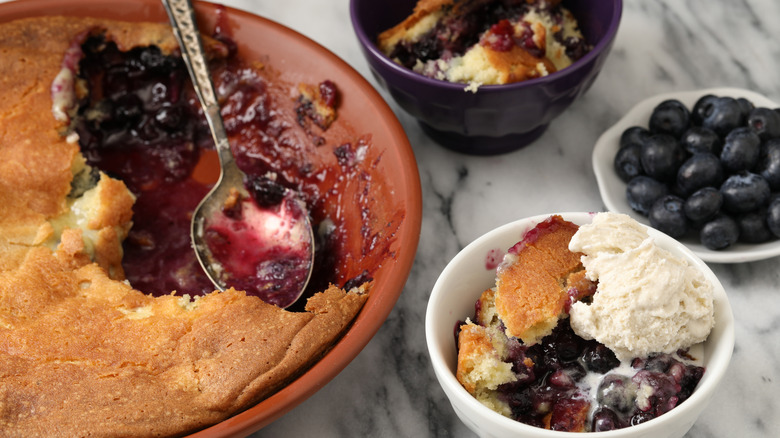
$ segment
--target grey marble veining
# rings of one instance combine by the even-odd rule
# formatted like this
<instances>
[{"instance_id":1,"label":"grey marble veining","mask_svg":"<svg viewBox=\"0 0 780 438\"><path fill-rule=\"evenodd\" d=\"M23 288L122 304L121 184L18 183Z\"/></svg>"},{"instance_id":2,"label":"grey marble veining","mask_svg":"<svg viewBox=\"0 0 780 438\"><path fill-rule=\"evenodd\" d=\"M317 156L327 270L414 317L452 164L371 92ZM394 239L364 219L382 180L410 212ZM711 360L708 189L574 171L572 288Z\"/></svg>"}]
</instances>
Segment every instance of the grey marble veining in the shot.
<instances>
[{"instance_id":1,"label":"grey marble veining","mask_svg":"<svg viewBox=\"0 0 780 438\"><path fill-rule=\"evenodd\" d=\"M382 92L406 129L420 167L424 206L422 232L416 260L402 296L385 324L358 357L328 385L272 425L252 435L256 438L282 436L409 436L473 436L458 420L435 379L430 366L424 336L424 315L428 295L440 271L461 248L488 230L521 217L559 211L595 211L604 209L590 164L590 155L596 138L638 101L658 93L724 86L748 88L780 102L780 2L773 0L626 0L621 26L611 56L591 90L550 126L549 130L534 144L522 150L498 157L470 157L447 151L428 140L414 120L395 105L386 93ZM736 265L711 265L728 292L736 320L736 345L730 373L710 404L688 435L692 438L745 436L754 437L777 437L780 429L780 286L780 257L767 260ZM348 0L287 0L283 2L231 0L224 3L276 20L319 42L345 60L377 87L362 56L349 22Z\"/></svg>"},{"instance_id":2,"label":"grey marble veining","mask_svg":"<svg viewBox=\"0 0 780 438\"><path fill-rule=\"evenodd\" d=\"M424 316L428 295L440 271L460 249L488 230L522 217L561 211L596 211L604 209L589 160L596 138L637 102L654 94L722 86L747 88L780 102L780 2L776 0L626 0L622 22L611 56L591 90L562 115L536 143L520 151L497 157L472 157L453 153L433 143L423 134L416 121L394 104L387 93L382 93L405 128L417 158L422 184L424 209L421 238L414 267L398 303L378 333L350 365L321 390L274 423L251 436L258 438L285 436L362 437L469 437L474 436L458 419L436 381L429 362L424 333ZM689 438L751 437L777 437L780 431L780 256L769 260L733 265L711 265L729 295L736 322L736 345L729 373L711 403L688 434ZM350 25L348 0L221 0L225 4L272 19L310 37L344 59L375 86Z\"/></svg>"}]
</instances>

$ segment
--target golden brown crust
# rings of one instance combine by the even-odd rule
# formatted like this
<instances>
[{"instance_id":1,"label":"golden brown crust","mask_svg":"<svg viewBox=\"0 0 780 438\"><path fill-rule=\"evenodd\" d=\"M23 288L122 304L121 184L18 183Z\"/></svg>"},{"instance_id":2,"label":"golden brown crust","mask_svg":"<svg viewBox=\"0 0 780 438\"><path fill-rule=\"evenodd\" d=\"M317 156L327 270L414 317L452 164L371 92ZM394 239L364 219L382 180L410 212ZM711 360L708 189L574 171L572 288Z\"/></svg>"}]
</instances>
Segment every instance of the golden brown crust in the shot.
<instances>
[{"instance_id":1,"label":"golden brown crust","mask_svg":"<svg viewBox=\"0 0 780 438\"><path fill-rule=\"evenodd\" d=\"M581 254L568 251L568 244L577 229L575 224L553 217L560 225L548 232L541 233L536 241L525 246L517 252L517 260L499 271L498 275L496 299L496 309L507 330L507 334L522 339L525 344L537 343L544 336L550 333L564 313L569 299L567 281L570 275L584 269L580 261Z\"/></svg>"},{"instance_id":2,"label":"golden brown crust","mask_svg":"<svg viewBox=\"0 0 780 438\"><path fill-rule=\"evenodd\" d=\"M470 375L476 367L483 363L486 356L496 355L495 351L486 330L483 326L472 324L462 324L458 337L458 358L456 372L456 378L470 394L476 395L476 381Z\"/></svg>"},{"instance_id":3,"label":"golden brown crust","mask_svg":"<svg viewBox=\"0 0 780 438\"><path fill-rule=\"evenodd\" d=\"M184 434L215 423L259 401L291 381L324 354L349 325L368 297L368 285L351 293L332 287L310 299L306 312L291 313L234 290L211 294L196 300L174 295L152 298L121 281L121 242L130 224L133 199L122 182L102 176L84 228L66 226L58 236L56 221L69 214L73 163L79 160L78 145L61 137L64 122L53 119L50 85L60 70L64 52L80 33L100 30L124 49L137 45L158 44L166 51L176 50L169 27L159 24L135 24L71 18L51 17L0 24L0 169L0 401L0 436L167 436ZM95 231L94 248L88 248L83 235ZM224 47L213 41L217 54Z\"/></svg>"},{"instance_id":4,"label":"golden brown crust","mask_svg":"<svg viewBox=\"0 0 780 438\"><path fill-rule=\"evenodd\" d=\"M398 41L408 34L413 27L419 23L424 18L448 8L453 4L453 0L419 0L415 6L412 14L395 26L383 32L378 36L377 40L379 48L387 54Z\"/></svg>"},{"instance_id":5,"label":"golden brown crust","mask_svg":"<svg viewBox=\"0 0 780 438\"><path fill-rule=\"evenodd\" d=\"M317 313L290 313L234 290L206 296L193 302L178 296L152 298L108 277L94 263L73 271L49 251L38 247L30 252L21 269L0 275L0 374L4 382L0 415L0 429L26 436L53 430L110 435L175 435L213 423L267 396L294 377L301 368L320 357L333 340L338 337L367 298L366 290L346 294L335 287L313 298Z\"/></svg>"},{"instance_id":6,"label":"golden brown crust","mask_svg":"<svg viewBox=\"0 0 780 438\"><path fill-rule=\"evenodd\" d=\"M547 57L536 57L518 46L513 46L510 50L504 51L497 51L487 47L484 48L489 65L500 73L499 83L506 83L517 82L540 77L539 68L539 63L543 64L547 73L552 73L556 71L555 65Z\"/></svg>"}]
</instances>

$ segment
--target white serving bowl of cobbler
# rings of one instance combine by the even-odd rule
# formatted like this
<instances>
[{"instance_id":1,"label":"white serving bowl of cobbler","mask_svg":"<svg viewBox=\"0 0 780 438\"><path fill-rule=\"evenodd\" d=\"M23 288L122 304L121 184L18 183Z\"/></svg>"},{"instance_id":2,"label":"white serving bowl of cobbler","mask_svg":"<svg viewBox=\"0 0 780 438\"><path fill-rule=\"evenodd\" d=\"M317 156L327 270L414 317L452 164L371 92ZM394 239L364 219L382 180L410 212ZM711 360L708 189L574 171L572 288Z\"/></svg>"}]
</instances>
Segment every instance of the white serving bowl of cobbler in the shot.
<instances>
[{"instance_id":1,"label":"white serving bowl of cobbler","mask_svg":"<svg viewBox=\"0 0 780 438\"><path fill-rule=\"evenodd\" d=\"M573 331L575 307L595 309L610 282L607 267L597 267L591 248L604 245L584 242L582 253L588 254L579 266L580 249L569 250L567 245L578 239L577 229L592 231L607 213L564 213L523 218L486 233L461 250L443 270L432 290L426 313L426 340L435 375L460 420L481 437L683 437L706 408L728 368L734 345L734 320L724 288L707 265L682 244L664 234L635 222L605 231L618 239L604 253L609 261L624 256L630 263L642 258L637 252L651 251L675 261L671 269L683 269L691 279L685 288L695 291L696 303L706 303L699 313L689 301L687 306L675 307L672 325L660 330L655 322L643 323L658 331L684 331L702 323L708 331L703 342L692 338L693 345L666 353L632 356L624 350L617 359L611 350L621 339L585 339ZM632 227L645 237L638 249L615 249L630 239L623 229ZM528 306L541 302L536 295L540 289L560 290L563 296L529 310ZM633 306L629 319L644 321L650 306ZM629 348L639 347L634 330L644 330L629 323L629 335L623 337ZM498 298L510 285L519 289L522 296ZM602 325L622 324L602 315ZM685 313L691 318L686 322L676 318ZM522 325L524 319L532 319L539 323ZM620 267L617 271L650 270ZM619 215L618 219L632 221L628 216ZM594 280L591 270L601 275ZM643 345L651 350L661 347Z\"/></svg>"}]
</instances>

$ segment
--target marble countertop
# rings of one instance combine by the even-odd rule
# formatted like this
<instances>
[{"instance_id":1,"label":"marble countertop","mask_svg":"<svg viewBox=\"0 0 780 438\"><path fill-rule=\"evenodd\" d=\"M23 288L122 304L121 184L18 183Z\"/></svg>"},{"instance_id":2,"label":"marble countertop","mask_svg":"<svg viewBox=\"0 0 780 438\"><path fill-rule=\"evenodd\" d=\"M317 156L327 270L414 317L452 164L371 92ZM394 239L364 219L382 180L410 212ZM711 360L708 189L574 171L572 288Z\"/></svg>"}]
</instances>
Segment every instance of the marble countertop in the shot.
<instances>
[{"instance_id":1,"label":"marble countertop","mask_svg":"<svg viewBox=\"0 0 780 438\"><path fill-rule=\"evenodd\" d=\"M285 436L372 437L475 436L459 421L435 378L428 356L424 333L424 316L429 294L441 270L460 249L485 232L519 218L552 212L605 210L590 163L592 149L597 138L637 102L654 94L714 87L737 87L757 91L780 103L780 2L773 0L629 0L624 4L623 19L610 57L592 88L551 124L551 128L532 145L513 153L492 157L474 157L451 152L428 139L413 118L401 110L383 90L379 90L406 129L419 166L423 199L422 231L415 263L405 288L392 313L370 343L335 379L279 420L251 436L257 438ZM735 265L710 264L728 293L736 321L736 344L729 374L708 407L687 435L691 438L748 436L753 438L778 436L780 425L780 286L780 257ZM312 38L342 58L378 88L362 56L349 19L349 0L220 0L224 4L269 18Z\"/></svg>"},{"instance_id":2,"label":"marble countertop","mask_svg":"<svg viewBox=\"0 0 780 438\"><path fill-rule=\"evenodd\" d=\"M376 437L385 436L474 436L458 419L435 379L429 360L424 335L424 315L428 296L440 271L460 249L488 230L522 217L561 211L604 211L590 162L591 152L596 139L638 101L658 93L724 86L751 89L780 103L780 2L773 0L706 1L634 0L625 3L621 25L610 57L592 88L556 121L546 133L530 147L497 157L472 157L451 152L428 139L412 117L403 112L385 92L381 91L405 128L418 161L423 195L422 233L414 267L397 305L374 338L349 366L319 392L253 437L300 436ZM780 314L779 298L780 257L735 265L710 264L728 292L736 321L736 345L729 375L687 437L777 436L780 424ZM273 19L315 40L345 60L378 88L363 58L350 24L348 0L288 0L282 1L223 0L225 4Z\"/></svg>"}]
</instances>

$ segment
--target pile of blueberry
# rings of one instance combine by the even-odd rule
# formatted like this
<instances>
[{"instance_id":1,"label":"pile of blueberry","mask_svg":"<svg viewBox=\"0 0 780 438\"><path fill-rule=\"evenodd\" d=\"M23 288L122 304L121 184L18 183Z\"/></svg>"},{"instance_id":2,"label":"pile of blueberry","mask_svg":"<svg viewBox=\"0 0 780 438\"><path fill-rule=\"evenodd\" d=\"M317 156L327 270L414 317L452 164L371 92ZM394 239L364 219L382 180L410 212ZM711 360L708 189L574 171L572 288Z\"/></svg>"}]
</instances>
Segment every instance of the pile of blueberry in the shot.
<instances>
[{"instance_id":1,"label":"pile of blueberry","mask_svg":"<svg viewBox=\"0 0 780 438\"><path fill-rule=\"evenodd\" d=\"M620 147L614 159L614 168L621 179L627 183L627 200L632 209L648 217L651 226L677 239L696 232L702 244L712 250L726 249L737 242L760 243L780 237L780 121L780 109L756 107L748 99L706 95L698 100L690 110L678 100L667 100L654 107L647 128L634 125L621 134Z\"/></svg>"},{"instance_id":2,"label":"pile of blueberry","mask_svg":"<svg viewBox=\"0 0 780 438\"><path fill-rule=\"evenodd\" d=\"M628 376L612 371L621 364L612 351L596 340L585 340L576 335L571 328L568 319L562 319L553 331L539 343L529 346L512 337L507 344L507 361L513 363L513 370L519 379L498 386L498 397L510 406L512 419L531 425L562 431L604 431L624 428L646 422L665 413L687 400L705 373L704 367L685 363L669 354L662 353L632 360L631 365L637 372ZM602 375L593 400L589 394L586 376L589 372Z\"/></svg>"}]
</instances>

